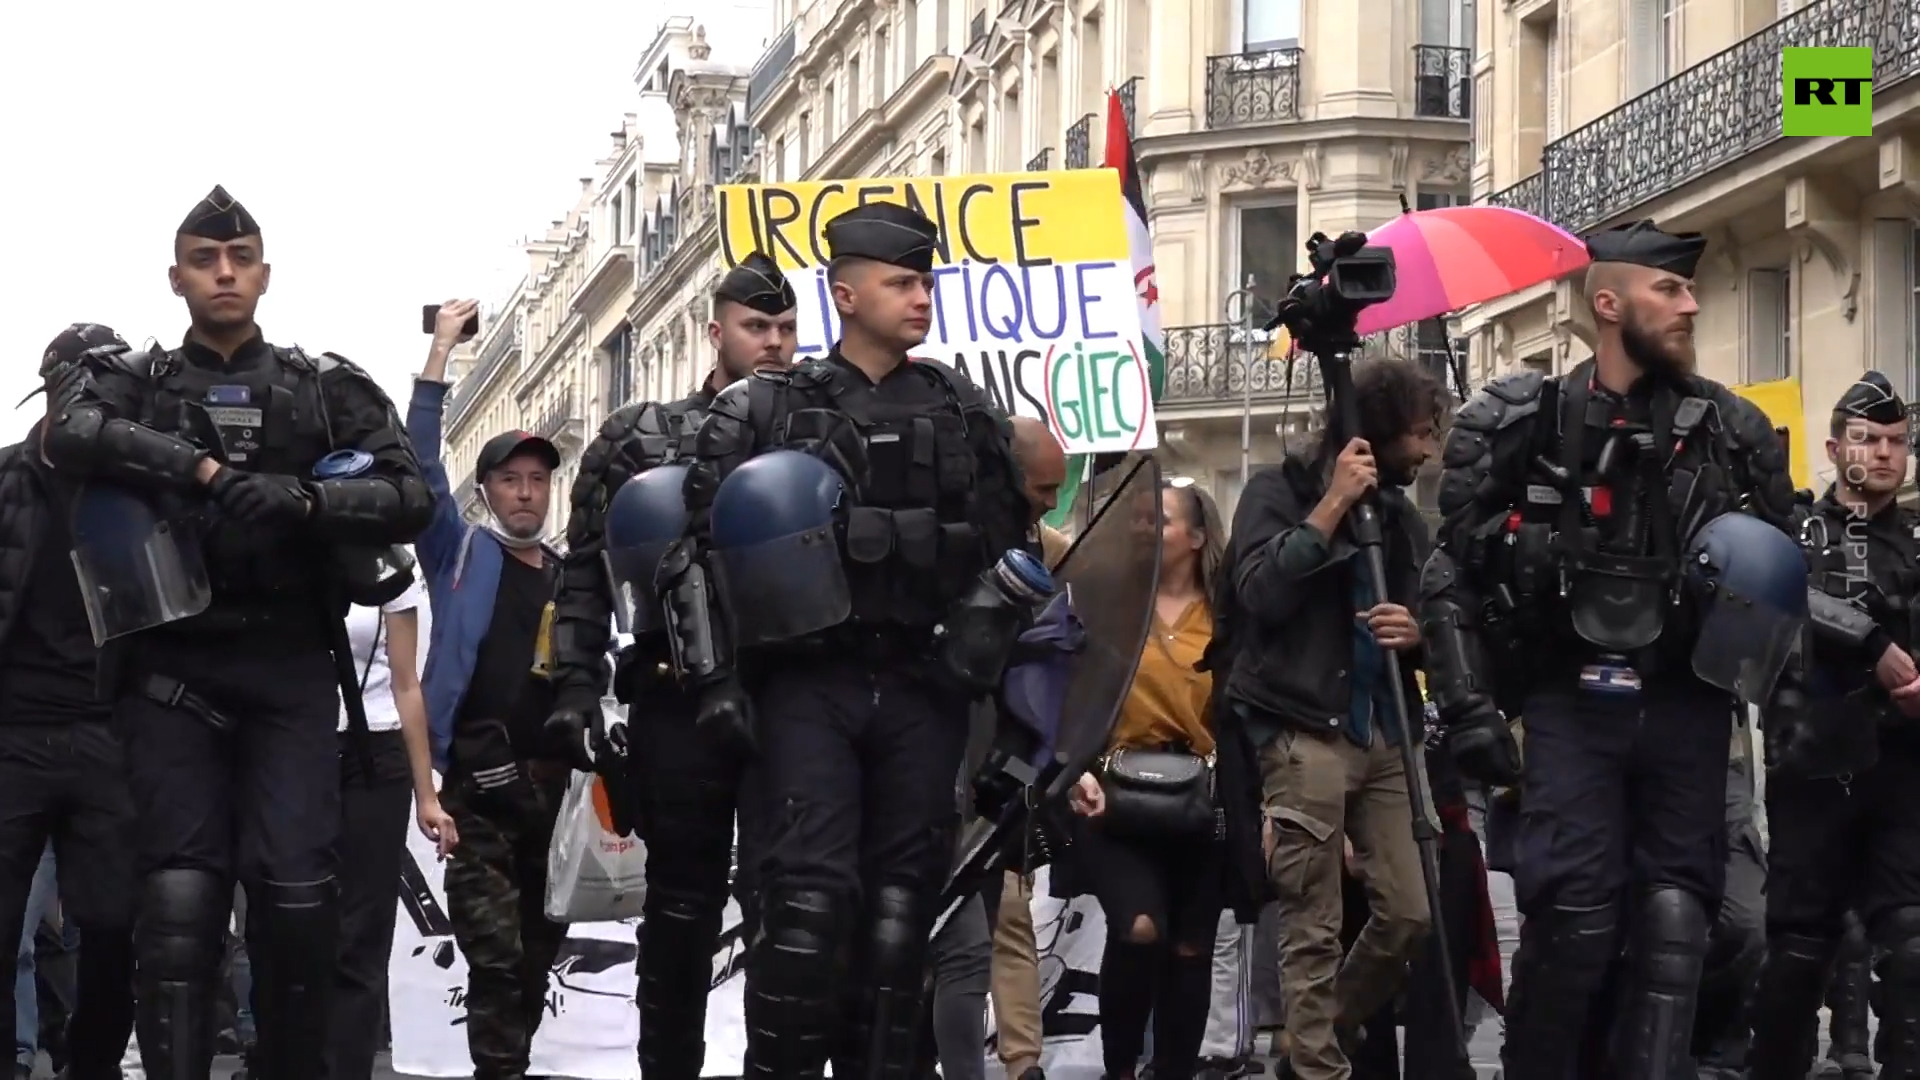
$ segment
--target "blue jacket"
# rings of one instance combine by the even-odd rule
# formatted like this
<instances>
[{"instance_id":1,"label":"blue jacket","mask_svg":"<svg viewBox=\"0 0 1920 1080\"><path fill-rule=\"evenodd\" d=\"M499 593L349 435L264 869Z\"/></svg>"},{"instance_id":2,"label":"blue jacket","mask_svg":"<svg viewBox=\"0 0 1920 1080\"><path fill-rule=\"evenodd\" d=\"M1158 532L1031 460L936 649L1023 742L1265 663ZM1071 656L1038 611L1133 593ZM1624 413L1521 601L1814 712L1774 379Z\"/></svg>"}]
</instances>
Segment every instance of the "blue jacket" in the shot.
<instances>
[{"instance_id":1,"label":"blue jacket","mask_svg":"<svg viewBox=\"0 0 1920 1080\"><path fill-rule=\"evenodd\" d=\"M506 549L490 531L462 520L443 458L442 417L447 384L416 379L406 418L406 428L436 502L431 522L415 541L415 555L425 578L433 616L422 687L428 719L434 767L445 774L455 720L475 670L479 648L491 622Z\"/></svg>"}]
</instances>

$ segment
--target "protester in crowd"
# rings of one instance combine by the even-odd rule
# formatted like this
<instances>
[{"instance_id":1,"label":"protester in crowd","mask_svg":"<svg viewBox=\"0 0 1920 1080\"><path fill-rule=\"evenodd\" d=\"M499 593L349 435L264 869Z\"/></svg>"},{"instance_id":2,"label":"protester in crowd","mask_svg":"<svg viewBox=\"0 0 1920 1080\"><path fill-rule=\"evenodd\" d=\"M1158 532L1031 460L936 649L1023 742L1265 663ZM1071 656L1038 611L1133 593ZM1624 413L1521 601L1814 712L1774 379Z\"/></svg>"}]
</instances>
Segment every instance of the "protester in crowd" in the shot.
<instances>
[{"instance_id":1,"label":"protester in crowd","mask_svg":"<svg viewBox=\"0 0 1920 1080\"><path fill-rule=\"evenodd\" d=\"M349 613L346 625L370 733L365 759L350 743L344 708L341 717L341 828L337 851L341 920L340 959L336 974L327 1060L328 1080L370 1080L385 1001L386 977L395 923L409 805L420 827L444 858L458 843L458 830L435 791L425 704L418 677L420 613L425 607L425 589L415 580L398 597L378 607L355 606Z\"/></svg>"},{"instance_id":2,"label":"protester in crowd","mask_svg":"<svg viewBox=\"0 0 1920 1080\"><path fill-rule=\"evenodd\" d=\"M52 844L48 843L45 847L31 882L17 956L14 982L16 1070L17 1080L28 1080L33 1074L40 1046L40 1023L39 996L36 984L36 938L41 924L51 912L56 902L55 865Z\"/></svg>"},{"instance_id":3,"label":"protester in crowd","mask_svg":"<svg viewBox=\"0 0 1920 1080\"><path fill-rule=\"evenodd\" d=\"M1215 935L1211 969L1211 994L1208 1020L1201 1046L1202 1069L1217 1076L1235 1076L1246 1070L1252 1053L1255 1013L1252 997L1252 962L1255 927L1242 924L1232 910L1222 910Z\"/></svg>"},{"instance_id":4,"label":"protester in crowd","mask_svg":"<svg viewBox=\"0 0 1920 1080\"><path fill-rule=\"evenodd\" d=\"M1428 933L1430 916L1414 837L1401 741L1405 738L1387 681L1388 652L1399 654L1402 701L1420 701L1415 675L1421 636L1414 614L1421 566L1427 555L1427 526L1403 490L1433 452L1445 398L1429 374L1404 360L1373 360L1357 363L1352 374L1360 430L1323 436L1318 447L1252 476L1236 508L1232 557L1235 651L1225 696L1246 719L1260 754L1271 840L1269 870L1282 902L1282 982L1293 1066L1304 1080L1342 1080L1348 1073L1346 1046L1358 1042L1358 1025L1393 999ZM1352 950L1341 956L1341 837L1352 839L1372 900L1368 922ZM1374 595L1346 522L1349 512L1377 488L1387 595Z\"/></svg>"},{"instance_id":5,"label":"protester in crowd","mask_svg":"<svg viewBox=\"0 0 1920 1080\"><path fill-rule=\"evenodd\" d=\"M484 444L474 465L475 486L488 517L485 526L464 526L441 454L446 358L478 304L461 299L442 305L426 365L415 383L406 426L436 501L432 524L415 540L434 615L423 687L434 765L443 775L441 801L459 836L444 873L449 919L469 969L467 1034L476 1080L504 1080L526 1076L532 1039L542 1017L550 970L566 929L544 916L547 855L569 768L544 738L543 727L551 707L549 630L558 557L545 543L553 472L561 461L552 443L523 431L507 431Z\"/></svg>"},{"instance_id":6,"label":"protester in crowd","mask_svg":"<svg viewBox=\"0 0 1920 1080\"><path fill-rule=\"evenodd\" d=\"M1046 1080L1040 1063L1043 1041L1038 951L1032 917L1032 874L1035 868L1023 864L1035 847L1022 832L1007 852L1008 865L998 896L985 897L992 933L990 984L996 1031L996 1052L1009 1080ZM1013 416L1013 446L1034 522L1029 546L1050 569L1057 568L1071 544L1066 536L1041 520L1055 510L1068 467L1063 449L1051 429L1042 420Z\"/></svg>"},{"instance_id":7,"label":"protester in crowd","mask_svg":"<svg viewBox=\"0 0 1920 1080\"><path fill-rule=\"evenodd\" d=\"M32 989L30 940L57 893L66 916L84 932L86 947L78 959L76 1003L70 1027L75 1080L118 1079L120 1059L133 1025L131 930L136 889L129 837L134 821L122 747L112 726L112 705L100 702L96 685L98 660L88 610L71 558L70 518L76 486L50 468L42 449L43 417L23 439L0 453L0 677L0 939L27 943L15 977L0 981L11 1001L0 1001L0 1022L16 1025L11 1042L30 1057L37 1044L37 1004ZM82 322L66 328L49 343L38 366L43 390L50 390L95 350L124 350L127 344L110 327ZM58 890L46 887L43 871L51 873Z\"/></svg>"},{"instance_id":8,"label":"protester in crowd","mask_svg":"<svg viewBox=\"0 0 1920 1080\"><path fill-rule=\"evenodd\" d=\"M1074 867L1099 899L1107 924L1099 1001L1101 1038L1107 1076L1113 1080L1131 1080L1137 1073L1150 1014L1154 1025L1152 1072L1156 1080L1186 1080L1196 1073L1211 1001L1212 952L1219 913L1231 901L1249 923L1257 914L1257 883L1234 880L1233 842L1257 823L1242 733L1210 709L1213 676L1197 669L1214 635L1210 594L1222 571L1225 538L1211 497L1195 485L1169 486L1162 493L1163 551L1153 623L1132 687L1100 767L1082 777L1072 792L1072 809L1086 820L1075 841ZM1149 777L1150 773L1191 777L1176 797Z\"/></svg>"}]
</instances>

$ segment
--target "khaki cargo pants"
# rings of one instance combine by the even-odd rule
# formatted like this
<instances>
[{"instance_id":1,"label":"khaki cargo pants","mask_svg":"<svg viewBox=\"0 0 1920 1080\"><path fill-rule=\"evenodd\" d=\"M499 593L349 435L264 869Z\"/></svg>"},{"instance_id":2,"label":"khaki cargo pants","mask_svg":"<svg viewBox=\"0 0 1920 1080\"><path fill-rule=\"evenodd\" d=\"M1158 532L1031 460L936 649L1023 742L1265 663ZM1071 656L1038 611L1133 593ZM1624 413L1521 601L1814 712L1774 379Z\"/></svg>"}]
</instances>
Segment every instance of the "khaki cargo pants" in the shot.
<instances>
[{"instance_id":1,"label":"khaki cargo pants","mask_svg":"<svg viewBox=\"0 0 1920 1080\"><path fill-rule=\"evenodd\" d=\"M1268 867L1280 904L1281 987L1293 1069L1300 1080L1345 1080L1352 1071L1336 1037L1336 1025L1356 1025L1370 1017L1397 994L1411 959L1423 945L1431 923L1418 854L1412 834L1407 782L1399 748L1376 736L1365 750L1338 733L1319 734L1288 730L1260 751L1264 805L1271 836ZM1353 844L1355 874L1366 886L1372 915L1343 962L1341 945L1343 836Z\"/></svg>"}]
</instances>

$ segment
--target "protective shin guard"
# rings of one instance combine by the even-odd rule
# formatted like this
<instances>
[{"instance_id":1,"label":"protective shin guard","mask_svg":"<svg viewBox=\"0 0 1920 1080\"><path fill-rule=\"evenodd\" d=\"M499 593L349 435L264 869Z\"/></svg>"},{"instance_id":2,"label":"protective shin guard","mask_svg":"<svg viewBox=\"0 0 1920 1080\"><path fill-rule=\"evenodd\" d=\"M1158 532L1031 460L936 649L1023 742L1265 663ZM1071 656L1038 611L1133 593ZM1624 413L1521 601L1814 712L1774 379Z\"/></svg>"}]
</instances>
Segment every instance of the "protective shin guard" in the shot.
<instances>
[{"instance_id":1,"label":"protective shin guard","mask_svg":"<svg viewBox=\"0 0 1920 1080\"><path fill-rule=\"evenodd\" d=\"M648 893L640 934L642 967L639 989L640 1036L639 1057L643 1080L698 1080L703 1070L706 1005L711 987L714 951L722 923L726 895L704 897L655 888Z\"/></svg>"},{"instance_id":2,"label":"protective shin guard","mask_svg":"<svg viewBox=\"0 0 1920 1080\"><path fill-rule=\"evenodd\" d=\"M922 1007L926 986L925 966L929 931L921 897L914 889L888 884L876 890L869 906L870 931L862 954L867 963L858 1011L851 1018L851 1042L857 1070L848 1080L908 1080L913 1077L921 1033Z\"/></svg>"},{"instance_id":3,"label":"protective shin guard","mask_svg":"<svg viewBox=\"0 0 1920 1080\"><path fill-rule=\"evenodd\" d=\"M1748 1058L1752 1080L1805 1080L1815 1055L1816 1017L1837 943L1827 937L1779 932L1772 935L1751 1005L1752 1037Z\"/></svg>"},{"instance_id":4,"label":"protective shin guard","mask_svg":"<svg viewBox=\"0 0 1920 1080\"><path fill-rule=\"evenodd\" d=\"M1858 920L1849 917L1847 931L1840 943L1826 1000L1830 1012L1828 1059L1839 1065L1843 1074L1873 1076L1874 1065L1870 1052L1869 1017L1871 990L1871 951Z\"/></svg>"},{"instance_id":5,"label":"protective shin guard","mask_svg":"<svg viewBox=\"0 0 1920 1080\"><path fill-rule=\"evenodd\" d=\"M1882 951L1878 966L1881 1048L1878 1060L1885 1080L1915 1080L1920 1077L1920 908L1906 906L1880 915L1869 929L1872 941Z\"/></svg>"},{"instance_id":6,"label":"protective shin guard","mask_svg":"<svg viewBox=\"0 0 1920 1080\"><path fill-rule=\"evenodd\" d=\"M1590 907L1555 907L1524 921L1509 994L1506 1037L1502 1055L1507 1077L1558 1078L1572 1075L1581 1053L1593 1006L1617 952L1618 923L1614 904Z\"/></svg>"},{"instance_id":7,"label":"protective shin guard","mask_svg":"<svg viewBox=\"0 0 1920 1080\"><path fill-rule=\"evenodd\" d=\"M217 875L191 870L171 869L154 872L145 879L135 934L136 970L136 1029L143 1068L149 1080L207 1080L214 1056L214 1005L224 947L225 928L233 896L231 886Z\"/></svg>"},{"instance_id":8,"label":"protective shin guard","mask_svg":"<svg viewBox=\"0 0 1920 1080\"><path fill-rule=\"evenodd\" d=\"M745 1012L748 1076L770 1080L813 1080L822 1076L832 1044L838 1009L838 956L847 936L851 916L844 899L820 890L774 889L765 894L763 929L749 956Z\"/></svg>"},{"instance_id":9,"label":"protective shin guard","mask_svg":"<svg viewBox=\"0 0 1920 1080\"><path fill-rule=\"evenodd\" d=\"M1704 905L1693 894L1674 888L1656 888L1645 893L1640 900L1628 961L1628 984L1614 1044L1618 1080L1678 1080L1695 1076L1690 1054L1698 987L1705 958L1710 922Z\"/></svg>"},{"instance_id":10,"label":"protective shin guard","mask_svg":"<svg viewBox=\"0 0 1920 1080\"><path fill-rule=\"evenodd\" d=\"M257 1035L254 1071L267 1080L318 1080L323 1075L328 1033L329 1003L337 959L338 919L336 882L332 878L300 883L260 883L260 897L249 896L248 914L252 940L259 950L251 955Z\"/></svg>"}]
</instances>

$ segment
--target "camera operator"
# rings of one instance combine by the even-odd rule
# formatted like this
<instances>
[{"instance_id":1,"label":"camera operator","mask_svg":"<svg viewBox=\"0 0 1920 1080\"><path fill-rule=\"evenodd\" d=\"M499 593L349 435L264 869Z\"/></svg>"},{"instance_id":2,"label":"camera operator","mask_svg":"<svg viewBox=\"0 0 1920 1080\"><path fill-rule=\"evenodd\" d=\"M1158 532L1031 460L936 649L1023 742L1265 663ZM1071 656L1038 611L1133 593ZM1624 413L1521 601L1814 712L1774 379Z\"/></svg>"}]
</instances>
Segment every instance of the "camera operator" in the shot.
<instances>
[{"instance_id":1,"label":"camera operator","mask_svg":"<svg viewBox=\"0 0 1920 1080\"><path fill-rule=\"evenodd\" d=\"M1354 1045L1358 1025L1393 998L1430 925L1398 728L1386 679L1385 649L1417 657L1422 639L1411 606L1428 542L1424 522L1402 490L1433 452L1444 403L1439 386L1416 366L1395 360L1362 361L1352 372L1359 435L1340 443L1330 428L1316 450L1254 474L1242 495L1231 531L1235 653L1225 693L1260 747L1270 876L1281 900L1282 988L1294 1073L1303 1080L1340 1080L1351 1071L1344 1047ZM1372 595L1347 518L1364 496L1378 487L1389 595ZM1343 963L1341 950L1343 837L1350 837L1373 900L1371 915ZM1402 670L1406 700L1418 702L1421 696L1409 662Z\"/></svg>"}]
</instances>

